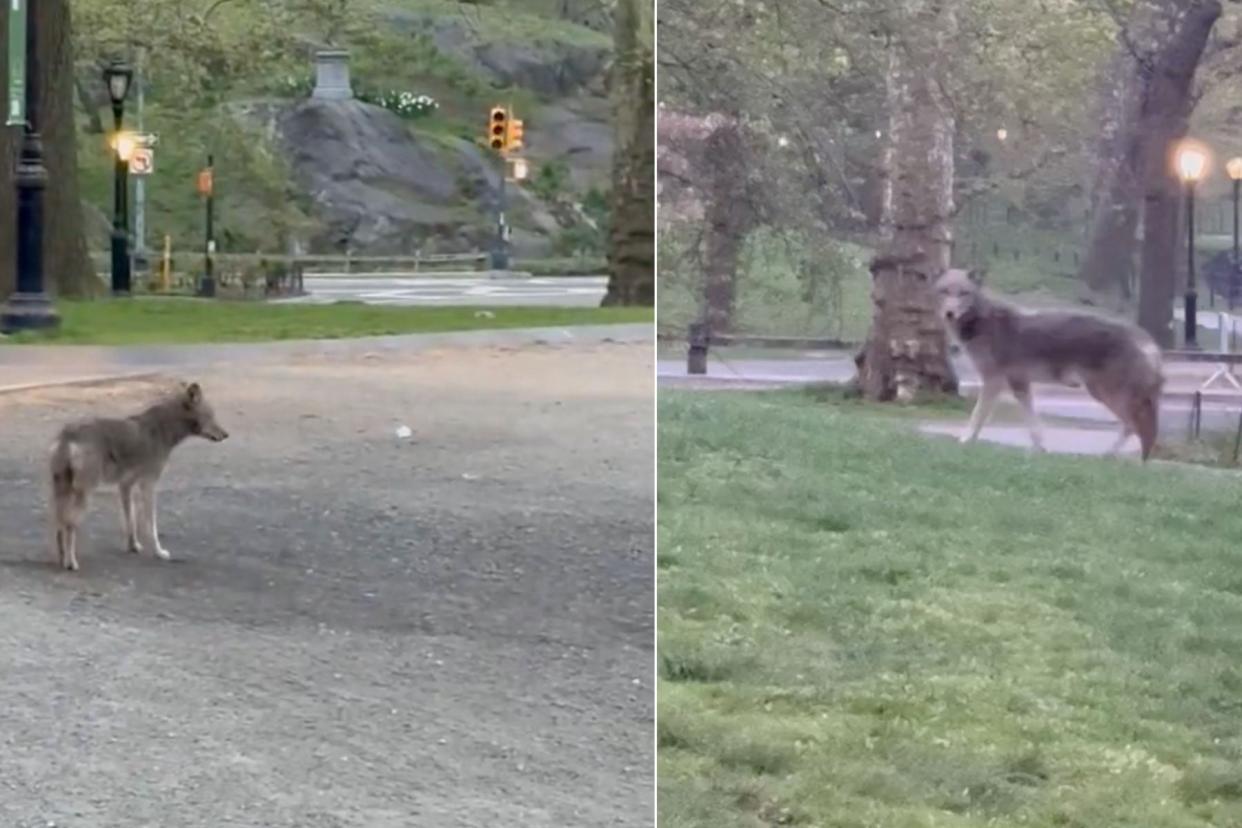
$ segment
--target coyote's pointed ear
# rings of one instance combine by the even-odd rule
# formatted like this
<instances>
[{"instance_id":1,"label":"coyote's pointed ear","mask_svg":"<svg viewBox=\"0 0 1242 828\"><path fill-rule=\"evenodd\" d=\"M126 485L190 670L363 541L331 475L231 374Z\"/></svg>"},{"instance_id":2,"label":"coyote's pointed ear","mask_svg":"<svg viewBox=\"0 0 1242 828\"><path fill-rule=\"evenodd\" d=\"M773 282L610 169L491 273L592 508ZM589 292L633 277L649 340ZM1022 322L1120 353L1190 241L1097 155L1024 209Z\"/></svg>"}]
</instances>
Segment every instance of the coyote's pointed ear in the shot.
<instances>
[{"instance_id":1,"label":"coyote's pointed ear","mask_svg":"<svg viewBox=\"0 0 1242 828\"><path fill-rule=\"evenodd\" d=\"M197 404L202 398L202 393L200 385L196 382L184 386L186 400L192 404Z\"/></svg>"},{"instance_id":2,"label":"coyote's pointed ear","mask_svg":"<svg viewBox=\"0 0 1242 828\"><path fill-rule=\"evenodd\" d=\"M970 281L979 286L983 285L985 281L987 273L986 269L982 267L978 267L976 268L972 268L967 271L967 275Z\"/></svg>"}]
</instances>

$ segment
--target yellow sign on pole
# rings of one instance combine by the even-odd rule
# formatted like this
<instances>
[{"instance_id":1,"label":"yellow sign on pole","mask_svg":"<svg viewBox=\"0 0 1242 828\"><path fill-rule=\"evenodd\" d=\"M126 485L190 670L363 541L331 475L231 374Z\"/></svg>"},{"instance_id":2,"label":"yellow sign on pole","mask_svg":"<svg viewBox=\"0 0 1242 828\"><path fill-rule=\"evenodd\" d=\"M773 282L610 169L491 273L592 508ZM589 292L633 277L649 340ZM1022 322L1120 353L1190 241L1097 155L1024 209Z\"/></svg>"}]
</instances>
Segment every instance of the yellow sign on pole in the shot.
<instances>
[{"instance_id":1,"label":"yellow sign on pole","mask_svg":"<svg viewBox=\"0 0 1242 828\"><path fill-rule=\"evenodd\" d=\"M506 149L511 152L522 149L524 142L524 123L521 119L510 118L508 122L508 129L506 141Z\"/></svg>"},{"instance_id":2,"label":"yellow sign on pole","mask_svg":"<svg viewBox=\"0 0 1242 828\"><path fill-rule=\"evenodd\" d=\"M197 182L197 188L200 195L209 196L213 193L213 173L211 168L205 168L199 172Z\"/></svg>"},{"instance_id":3,"label":"yellow sign on pole","mask_svg":"<svg viewBox=\"0 0 1242 828\"><path fill-rule=\"evenodd\" d=\"M170 288L171 278L171 235L166 233L164 241L164 251L161 272L161 288L163 292L167 292Z\"/></svg>"}]
</instances>

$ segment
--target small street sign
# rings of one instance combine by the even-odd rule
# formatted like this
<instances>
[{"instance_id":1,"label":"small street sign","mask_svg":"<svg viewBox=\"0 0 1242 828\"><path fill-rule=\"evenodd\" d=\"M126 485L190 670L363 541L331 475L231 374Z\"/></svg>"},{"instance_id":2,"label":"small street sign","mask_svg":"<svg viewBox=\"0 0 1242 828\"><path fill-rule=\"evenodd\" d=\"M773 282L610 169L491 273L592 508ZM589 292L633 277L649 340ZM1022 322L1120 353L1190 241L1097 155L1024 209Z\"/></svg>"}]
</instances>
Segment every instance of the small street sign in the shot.
<instances>
[{"instance_id":1,"label":"small street sign","mask_svg":"<svg viewBox=\"0 0 1242 828\"><path fill-rule=\"evenodd\" d=\"M197 189L200 195L209 196L213 193L213 175L210 167L199 171L197 182Z\"/></svg>"},{"instance_id":2,"label":"small street sign","mask_svg":"<svg viewBox=\"0 0 1242 828\"><path fill-rule=\"evenodd\" d=\"M153 173L154 157L154 151L148 147L140 146L134 149L131 154L129 160L129 171L131 175L138 176L147 176Z\"/></svg>"},{"instance_id":3,"label":"small street sign","mask_svg":"<svg viewBox=\"0 0 1242 828\"><path fill-rule=\"evenodd\" d=\"M158 134L152 133L135 133L134 138L135 142L138 147L149 148L153 148L158 144L159 140Z\"/></svg>"}]
</instances>

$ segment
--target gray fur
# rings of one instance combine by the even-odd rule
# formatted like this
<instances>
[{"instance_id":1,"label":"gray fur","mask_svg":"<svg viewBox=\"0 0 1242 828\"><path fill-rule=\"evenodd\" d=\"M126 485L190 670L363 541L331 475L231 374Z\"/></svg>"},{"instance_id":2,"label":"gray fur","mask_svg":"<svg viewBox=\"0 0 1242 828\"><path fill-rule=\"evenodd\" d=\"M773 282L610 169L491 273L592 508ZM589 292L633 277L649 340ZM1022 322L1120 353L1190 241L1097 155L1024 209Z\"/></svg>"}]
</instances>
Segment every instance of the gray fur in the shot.
<instances>
[{"instance_id":1,"label":"gray fur","mask_svg":"<svg viewBox=\"0 0 1242 828\"><path fill-rule=\"evenodd\" d=\"M1131 434L1139 435L1143 459L1147 460L1155 444L1160 396L1164 381L1159 348L1147 334L1133 325L1087 313L1061 311L1027 312L995 298L982 289L976 274L951 268L934 283L940 315L951 336L965 349L984 382L963 443L975 439L989 416L996 398L1005 388L1011 391L1025 413L1036 449L1043 448L1039 425L1034 413L1030 389L1032 382L1047 382L1083 387L1121 420L1121 433L1113 452L1119 451Z\"/></svg>"},{"instance_id":2,"label":"gray fur","mask_svg":"<svg viewBox=\"0 0 1242 828\"><path fill-rule=\"evenodd\" d=\"M218 443L229 436L216 421L214 412L197 383L186 385L137 414L127 418L94 418L69 424L60 431L51 448L50 466L54 531L54 551L60 566L70 570L79 570L76 552L78 530L92 492L100 485L118 486L128 550L138 554L143 548L138 535L141 517L155 554L166 561L172 556L159 542L156 520L156 486L173 449L189 436L200 436Z\"/></svg>"}]
</instances>

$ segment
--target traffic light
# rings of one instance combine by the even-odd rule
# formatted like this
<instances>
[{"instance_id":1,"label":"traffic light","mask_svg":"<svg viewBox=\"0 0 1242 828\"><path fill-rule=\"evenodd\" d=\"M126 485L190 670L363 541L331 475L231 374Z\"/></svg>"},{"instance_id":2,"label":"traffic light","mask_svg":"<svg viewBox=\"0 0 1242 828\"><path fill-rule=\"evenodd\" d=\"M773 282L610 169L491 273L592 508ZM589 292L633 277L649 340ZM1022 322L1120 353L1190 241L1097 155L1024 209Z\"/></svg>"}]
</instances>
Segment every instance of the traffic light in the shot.
<instances>
[{"instance_id":1,"label":"traffic light","mask_svg":"<svg viewBox=\"0 0 1242 828\"><path fill-rule=\"evenodd\" d=\"M524 121L515 118L509 120L506 147L507 151L515 151L521 149L523 145L524 131Z\"/></svg>"},{"instance_id":2,"label":"traffic light","mask_svg":"<svg viewBox=\"0 0 1242 828\"><path fill-rule=\"evenodd\" d=\"M489 122L489 130L488 139L490 148L499 152L504 152L507 148L509 125L509 117L508 112L504 107L494 106L491 110Z\"/></svg>"}]
</instances>

